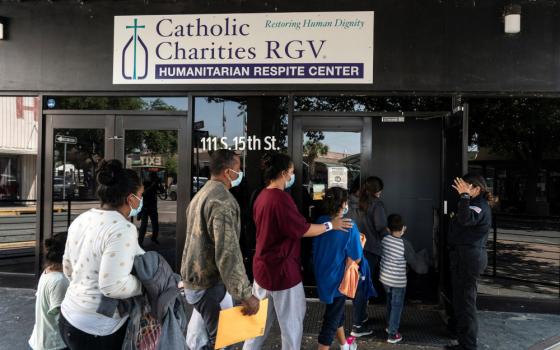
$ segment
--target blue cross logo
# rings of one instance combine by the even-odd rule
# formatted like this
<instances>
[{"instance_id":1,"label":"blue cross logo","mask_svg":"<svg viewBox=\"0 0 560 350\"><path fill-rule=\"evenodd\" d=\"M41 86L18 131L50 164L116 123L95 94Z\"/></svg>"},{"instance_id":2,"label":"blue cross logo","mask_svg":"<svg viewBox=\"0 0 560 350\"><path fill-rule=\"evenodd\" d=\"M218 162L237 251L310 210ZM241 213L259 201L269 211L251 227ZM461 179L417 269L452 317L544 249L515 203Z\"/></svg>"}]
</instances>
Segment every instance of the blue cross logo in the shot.
<instances>
[{"instance_id":1,"label":"blue cross logo","mask_svg":"<svg viewBox=\"0 0 560 350\"><path fill-rule=\"evenodd\" d=\"M147 75L148 67L148 50L142 39L138 34L138 29L145 29L146 25L138 25L138 19L134 18L134 25L127 25L125 29L133 29L133 34L127 42L124 47L122 53L122 74L124 78L128 80L132 80L145 79ZM133 61L132 74L129 72L127 72L127 68L125 56L129 49L133 49ZM143 72L138 75L138 60L144 58L143 62L144 62Z\"/></svg>"}]
</instances>

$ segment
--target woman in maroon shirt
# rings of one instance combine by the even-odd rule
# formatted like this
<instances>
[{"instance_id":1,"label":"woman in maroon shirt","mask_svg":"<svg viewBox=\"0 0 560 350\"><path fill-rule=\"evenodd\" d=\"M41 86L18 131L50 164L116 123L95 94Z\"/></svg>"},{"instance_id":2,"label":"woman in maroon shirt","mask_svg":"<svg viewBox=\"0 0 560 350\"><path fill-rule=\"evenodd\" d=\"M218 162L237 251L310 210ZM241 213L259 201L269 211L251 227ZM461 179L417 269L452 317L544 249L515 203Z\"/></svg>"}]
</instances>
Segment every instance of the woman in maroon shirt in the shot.
<instances>
[{"instance_id":1,"label":"woman in maroon shirt","mask_svg":"<svg viewBox=\"0 0 560 350\"><path fill-rule=\"evenodd\" d=\"M253 213L256 229L256 250L253 262L254 284L252 293L260 299L269 298L268 317L264 336L246 341L243 350L249 350L260 349L267 337L276 314L281 329L282 349L296 350L300 349L306 305L301 273L300 250L302 237L316 237L332 229L345 231L352 227L351 220L337 217L330 222L322 224L309 224L299 212L291 196L283 190L293 185L295 180L293 163L288 155L282 154L273 154L265 159L264 166L264 179L267 186L258 196L253 208Z\"/></svg>"}]
</instances>

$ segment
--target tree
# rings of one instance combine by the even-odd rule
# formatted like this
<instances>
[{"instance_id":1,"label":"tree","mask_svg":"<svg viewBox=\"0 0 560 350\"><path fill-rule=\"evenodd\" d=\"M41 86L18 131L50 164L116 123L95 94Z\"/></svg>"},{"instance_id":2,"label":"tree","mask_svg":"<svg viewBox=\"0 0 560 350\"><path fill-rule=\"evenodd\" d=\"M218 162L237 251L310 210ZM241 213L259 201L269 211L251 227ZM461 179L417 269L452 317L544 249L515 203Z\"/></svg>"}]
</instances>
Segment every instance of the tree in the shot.
<instances>
[{"instance_id":1,"label":"tree","mask_svg":"<svg viewBox=\"0 0 560 350\"><path fill-rule=\"evenodd\" d=\"M527 174L527 182L525 188L525 201L527 213L538 214L537 201L537 184L539 171L543 168L543 160L554 155L558 155L560 140L560 103L557 99L535 98L509 98L507 99L490 99L472 100L470 114L470 134L480 148L486 147L494 154L508 157L523 163Z\"/></svg>"},{"instance_id":2,"label":"tree","mask_svg":"<svg viewBox=\"0 0 560 350\"><path fill-rule=\"evenodd\" d=\"M322 131L307 131L306 135L308 138L303 147L304 155L307 161L309 168L309 173L310 179L314 179L315 175L315 162L318 157L324 155L328 154L329 147L322 142L325 137Z\"/></svg>"}]
</instances>

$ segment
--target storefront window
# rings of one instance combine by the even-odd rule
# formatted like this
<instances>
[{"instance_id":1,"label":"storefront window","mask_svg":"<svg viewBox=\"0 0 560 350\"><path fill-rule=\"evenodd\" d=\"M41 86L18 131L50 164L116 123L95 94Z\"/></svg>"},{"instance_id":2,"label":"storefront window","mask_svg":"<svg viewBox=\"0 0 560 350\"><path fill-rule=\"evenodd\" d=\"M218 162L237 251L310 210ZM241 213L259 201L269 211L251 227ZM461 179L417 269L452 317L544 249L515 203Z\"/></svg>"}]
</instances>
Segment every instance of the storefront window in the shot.
<instances>
[{"instance_id":1,"label":"storefront window","mask_svg":"<svg viewBox=\"0 0 560 350\"><path fill-rule=\"evenodd\" d=\"M19 197L19 181L17 176L18 174L18 161L17 157L9 156L0 156L0 200L17 200Z\"/></svg>"},{"instance_id":2,"label":"storefront window","mask_svg":"<svg viewBox=\"0 0 560 350\"><path fill-rule=\"evenodd\" d=\"M339 112L414 112L437 111L446 111L451 109L451 99L443 97L398 97L394 96L384 97L358 96L320 96L316 97L295 97L294 102L294 111L305 111L318 112L322 111Z\"/></svg>"},{"instance_id":3,"label":"storefront window","mask_svg":"<svg viewBox=\"0 0 560 350\"><path fill-rule=\"evenodd\" d=\"M187 110L187 97L108 97L90 96L86 97L82 96L49 96L44 99L44 104L43 108L46 110L51 109L95 110L136 110L147 111L152 110L183 111Z\"/></svg>"},{"instance_id":4,"label":"storefront window","mask_svg":"<svg viewBox=\"0 0 560 350\"><path fill-rule=\"evenodd\" d=\"M210 177L209 165L211 153L217 149L228 148L235 150L241 155L241 167L245 174L242 184L230 190L240 204L242 220L242 231L241 244L248 272L250 273L252 256L255 245L255 234L254 229L251 225L251 213L250 206L251 198L263 185L260 164L261 157L268 151L286 152L288 144L287 130L288 126L288 99L284 97L197 97L194 102L194 111L192 169L192 187L191 194L194 196Z\"/></svg>"},{"instance_id":5,"label":"storefront window","mask_svg":"<svg viewBox=\"0 0 560 350\"><path fill-rule=\"evenodd\" d=\"M503 99L473 99L469 101L470 109L469 136L469 170L484 176L495 198L494 215L497 251L493 251L493 234L490 235L490 261L488 273L494 276L494 266L496 270L495 278L514 278L535 283L534 292L557 294L559 286L560 255L558 251L560 232L560 99L532 98L505 98ZM493 263L495 253L496 264Z\"/></svg>"},{"instance_id":6,"label":"storefront window","mask_svg":"<svg viewBox=\"0 0 560 350\"><path fill-rule=\"evenodd\" d=\"M35 257L36 227L36 194L37 174L36 169L38 136L39 132L38 125L40 106L40 98L31 96L7 96L0 98L0 272L23 273L33 273Z\"/></svg>"}]
</instances>

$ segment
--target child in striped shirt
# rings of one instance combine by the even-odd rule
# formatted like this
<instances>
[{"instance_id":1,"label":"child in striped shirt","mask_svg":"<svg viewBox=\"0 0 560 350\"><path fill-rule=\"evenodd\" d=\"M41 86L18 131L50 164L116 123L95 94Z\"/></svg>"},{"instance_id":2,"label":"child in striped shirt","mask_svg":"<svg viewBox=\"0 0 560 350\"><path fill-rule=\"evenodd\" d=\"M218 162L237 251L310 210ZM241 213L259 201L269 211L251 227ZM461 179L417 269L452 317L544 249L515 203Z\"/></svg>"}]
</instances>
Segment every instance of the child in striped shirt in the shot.
<instances>
[{"instance_id":1,"label":"child in striped shirt","mask_svg":"<svg viewBox=\"0 0 560 350\"><path fill-rule=\"evenodd\" d=\"M388 228L390 231L390 235L386 235L382 240L382 254L380 266L380 280L383 284L386 293L387 303L387 313L388 325L386 330L388 334L387 343L397 343L401 341L402 337L398 331L403 308L407 281L406 273L407 263L405 256L405 242L402 238L406 230L402 217L397 214L393 214L388 217Z\"/></svg>"}]
</instances>

